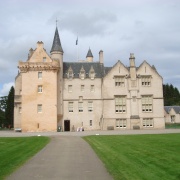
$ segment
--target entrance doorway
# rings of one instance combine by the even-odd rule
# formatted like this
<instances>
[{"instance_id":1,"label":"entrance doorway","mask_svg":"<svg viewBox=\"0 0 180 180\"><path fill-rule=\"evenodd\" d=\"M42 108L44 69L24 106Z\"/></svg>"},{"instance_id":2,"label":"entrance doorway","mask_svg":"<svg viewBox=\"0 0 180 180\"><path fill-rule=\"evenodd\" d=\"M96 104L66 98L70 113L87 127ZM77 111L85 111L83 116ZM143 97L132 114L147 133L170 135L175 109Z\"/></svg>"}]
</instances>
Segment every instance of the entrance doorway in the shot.
<instances>
[{"instance_id":1,"label":"entrance doorway","mask_svg":"<svg viewBox=\"0 0 180 180\"><path fill-rule=\"evenodd\" d=\"M70 120L64 120L64 131L70 131Z\"/></svg>"}]
</instances>

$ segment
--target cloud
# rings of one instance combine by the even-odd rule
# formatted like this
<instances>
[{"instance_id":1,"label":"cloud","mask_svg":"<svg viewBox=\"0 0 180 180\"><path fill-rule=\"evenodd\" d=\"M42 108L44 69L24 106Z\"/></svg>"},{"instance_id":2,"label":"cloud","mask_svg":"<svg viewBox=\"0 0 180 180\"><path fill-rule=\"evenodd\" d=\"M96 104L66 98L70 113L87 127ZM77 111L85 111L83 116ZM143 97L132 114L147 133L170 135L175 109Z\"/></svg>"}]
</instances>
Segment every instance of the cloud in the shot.
<instances>
[{"instance_id":1,"label":"cloud","mask_svg":"<svg viewBox=\"0 0 180 180\"><path fill-rule=\"evenodd\" d=\"M3 96L7 96L9 93L11 87L14 86L14 82L11 82L3 84L2 88L0 90L0 97Z\"/></svg>"},{"instance_id":2,"label":"cloud","mask_svg":"<svg viewBox=\"0 0 180 180\"><path fill-rule=\"evenodd\" d=\"M67 12L57 12L52 16L48 22L53 22L53 20L57 17L61 17L60 22L60 27L62 30L66 30L72 32L73 34L77 34L84 37L87 36L99 35L103 35L109 31L113 23L117 22L117 18L116 14L110 12L104 11L93 11L85 12L81 11L75 12L69 12L65 11Z\"/></svg>"}]
</instances>

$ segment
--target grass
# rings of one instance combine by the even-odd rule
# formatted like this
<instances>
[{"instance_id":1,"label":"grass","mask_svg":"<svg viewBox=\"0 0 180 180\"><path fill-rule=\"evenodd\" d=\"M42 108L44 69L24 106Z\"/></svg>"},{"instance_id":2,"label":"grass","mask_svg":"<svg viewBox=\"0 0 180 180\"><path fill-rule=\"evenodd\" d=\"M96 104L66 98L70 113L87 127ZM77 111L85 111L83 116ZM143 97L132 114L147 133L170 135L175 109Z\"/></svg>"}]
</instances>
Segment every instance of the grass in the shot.
<instances>
[{"instance_id":1,"label":"grass","mask_svg":"<svg viewBox=\"0 0 180 180\"><path fill-rule=\"evenodd\" d=\"M165 126L166 129L180 129L180 123L166 123Z\"/></svg>"},{"instance_id":2,"label":"grass","mask_svg":"<svg viewBox=\"0 0 180 180\"><path fill-rule=\"evenodd\" d=\"M180 134L164 134L162 135L136 135L102 136L88 136L84 138L92 147L103 162L108 170L115 180L180 180Z\"/></svg>"},{"instance_id":3,"label":"grass","mask_svg":"<svg viewBox=\"0 0 180 180\"><path fill-rule=\"evenodd\" d=\"M24 163L30 158L34 155L46 145L50 140L48 137L44 137L40 136L42 137L19 137L15 138L15 137L10 138L8 137L4 137L0 138L0 179L3 179L12 172L19 167Z\"/></svg>"}]
</instances>

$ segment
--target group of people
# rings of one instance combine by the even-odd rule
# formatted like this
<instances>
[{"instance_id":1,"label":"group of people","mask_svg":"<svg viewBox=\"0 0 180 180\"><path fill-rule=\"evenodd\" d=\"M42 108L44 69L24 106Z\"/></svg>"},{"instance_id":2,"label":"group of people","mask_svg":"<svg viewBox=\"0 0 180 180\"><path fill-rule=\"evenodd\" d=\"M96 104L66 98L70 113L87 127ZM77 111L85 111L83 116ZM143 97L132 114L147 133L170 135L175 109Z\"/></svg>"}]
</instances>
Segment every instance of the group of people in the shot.
<instances>
[{"instance_id":1,"label":"group of people","mask_svg":"<svg viewBox=\"0 0 180 180\"><path fill-rule=\"evenodd\" d=\"M77 132L85 131L84 130L84 128L82 127L77 127Z\"/></svg>"}]
</instances>

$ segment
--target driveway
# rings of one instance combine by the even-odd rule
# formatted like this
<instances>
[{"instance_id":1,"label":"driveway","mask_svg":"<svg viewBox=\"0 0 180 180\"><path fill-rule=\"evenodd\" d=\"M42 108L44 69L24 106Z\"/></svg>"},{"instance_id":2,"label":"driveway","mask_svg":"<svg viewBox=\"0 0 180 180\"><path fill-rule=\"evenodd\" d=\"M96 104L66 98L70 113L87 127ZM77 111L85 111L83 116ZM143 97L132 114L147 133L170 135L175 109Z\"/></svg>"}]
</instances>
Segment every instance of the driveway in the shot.
<instances>
[{"instance_id":1,"label":"driveway","mask_svg":"<svg viewBox=\"0 0 180 180\"><path fill-rule=\"evenodd\" d=\"M40 179L47 180L111 180L113 179L106 170L103 164L99 159L91 148L81 137L73 136L54 136L49 144L31 159L20 168L7 178L7 180L42 180Z\"/></svg>"},{"instance_id":2,"label":"driveway","mask_svg":"<svg viewBox=\"0 0 180 180\"><path fill-rule=\"evenodd\" d=\"M180 129L166 129L162 130L133 130L111 131L95 131L73 132L47 132L25 133L19 133L11 131L0 131L0 137L11 137L34 136L51 136L51 142L44 148L26 163L20 168L7 178L7 180L50 180L109 180L113 179L106 170L103 164L91 148L80 136L95 135L117 135L140 134L155 134L176 133L180 133Z\"/></svg>"}]
</instances>

